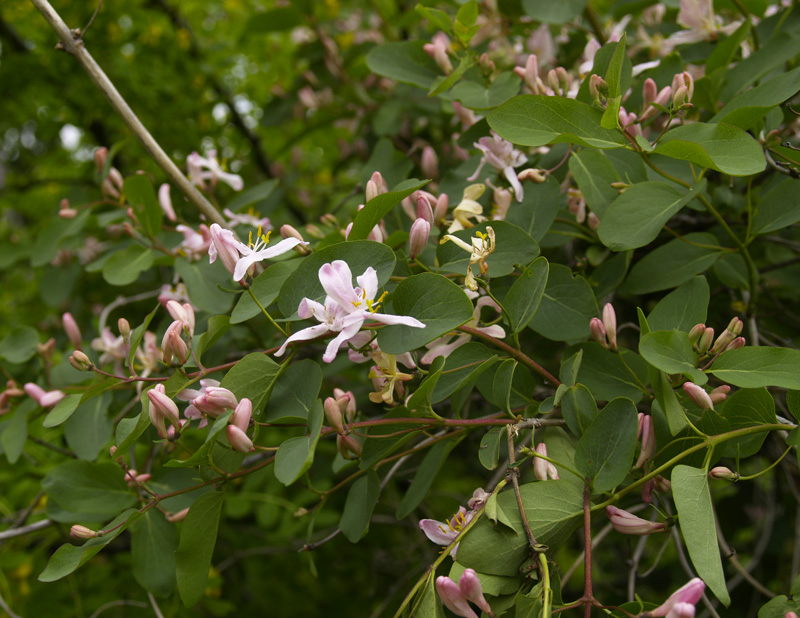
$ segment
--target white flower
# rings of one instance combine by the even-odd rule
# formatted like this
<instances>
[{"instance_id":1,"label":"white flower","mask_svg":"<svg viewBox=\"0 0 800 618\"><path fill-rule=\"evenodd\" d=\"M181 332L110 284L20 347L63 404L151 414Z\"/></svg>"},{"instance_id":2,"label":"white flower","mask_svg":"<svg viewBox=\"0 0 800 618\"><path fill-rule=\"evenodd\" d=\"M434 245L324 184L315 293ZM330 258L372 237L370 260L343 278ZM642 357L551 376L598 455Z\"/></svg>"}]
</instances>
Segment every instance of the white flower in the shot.
<instances>
[{"instance_id":1,"label":"white flower","mask_svg":"<svg viewBox=\"0 0 800 618\"><path fill-rule=\"evenodd\" d=\"M527 157L510 142L502 138L492 131L490 137L483 137L473 144L477 148L483 153L483 157L475 173L466 180L471 181L477 179L483 167L487 162L506 178L514 189L517 201L521 202L523 198L523 189L514 168L527 163Z\"/></svg>"},{"instance_id":2,"label":"white flower","mask_svg":"<svg viewBox=\"0 0 800 618\"><path fill-rule=\"evenodd\" d=\"M208 158L200 156L197 152L192 152L187 158L187 164L190 180L197 186L205 190L212 189L216 186L217 182L221 181L229 185L234 191L241 191L244 185L241 176L225 172L220 165L216 158L216 150L210 150ZM209 181L208 185L205 181Z\"/></svg>"},{"instance_id":3,"label":"white flower","mask_svg":"<svg viewBox=\"0 0 800 618\"><path fill-rule=\"evenodd\" d=\"M366 320L373 320L389 325L400 324L425 329L425 324L412 317L376 313L383 296L375 300L378 286L377 272L369 266L364 273L356 279L359 287L353 287L351 270L346 262L338 260L322 266L319 271L319 279L327 296L323 304L305 297L299 305L298 314L302 319L309 319L313 316L320 323L297 332L290 336L277 352L276 356L283 355L288 344L295 341L306 341L330 333L338 333L336 337L328 343L323 360L329 363L333 361L341 345L354 337L359 331Z\"/></svg>"},{"instance_id":4,"label":"white flower","mask_svg":"<svg viewBox=\"0 0 800 618\"><path fill-rule=\"evenodd\" d=\"M495 234L491 226L486 226L486 233L476 232L476 236L471 238L471 245L457 237L449 234L442 237L440 244L451 241L461 248L471 253L468 271L466 277L465 284L468 289L473 291L477 291L477 284L472 269L473 265L478 264L480 269L481 274L485 274L488 270L486 259L495 249Z\"/></svg>"},{"instance_id":5,"label":"white flower","mask_svg":"<svg viewBox=\"0 0 800 618\"><path fill-rule=\"evenodd\" d=\"M252 232L247 246L236 239L232 231L222 228L219 224L213 223L210 229L212 243L208 250L211 264L219 256L228 271L232 273L234 281L241 281L255 263L278 256L289 251L298 245L307 245L308 243L295 238L287 238L270 247L265 246L269 243L270 232L262 235L262 227L258 228L256 242L252 241Z\"/></svg>"}]
</instances>

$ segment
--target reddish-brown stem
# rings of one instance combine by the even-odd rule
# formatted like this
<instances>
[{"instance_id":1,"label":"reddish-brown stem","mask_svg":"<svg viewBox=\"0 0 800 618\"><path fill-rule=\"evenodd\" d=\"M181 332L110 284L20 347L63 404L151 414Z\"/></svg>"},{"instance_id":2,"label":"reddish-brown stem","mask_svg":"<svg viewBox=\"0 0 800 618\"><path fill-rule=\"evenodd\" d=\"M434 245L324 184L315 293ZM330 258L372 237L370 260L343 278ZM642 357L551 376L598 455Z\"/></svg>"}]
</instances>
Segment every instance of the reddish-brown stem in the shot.
<instances>
[{"instance_id":1,"label":"reddish-brown stem","mask_svg":"<svg viewBox=\"0 0 800 618\"><path fill-rule=\"evenodd\" d=\"M471 327L465 326L460 326L457 330L479 337L491 343L495 346L507 352L511 357L525 365L544 378L553 386L557 387L562 383L545 369L522 352L518 350L498 339Z\"/></svg>"}]
</instances>

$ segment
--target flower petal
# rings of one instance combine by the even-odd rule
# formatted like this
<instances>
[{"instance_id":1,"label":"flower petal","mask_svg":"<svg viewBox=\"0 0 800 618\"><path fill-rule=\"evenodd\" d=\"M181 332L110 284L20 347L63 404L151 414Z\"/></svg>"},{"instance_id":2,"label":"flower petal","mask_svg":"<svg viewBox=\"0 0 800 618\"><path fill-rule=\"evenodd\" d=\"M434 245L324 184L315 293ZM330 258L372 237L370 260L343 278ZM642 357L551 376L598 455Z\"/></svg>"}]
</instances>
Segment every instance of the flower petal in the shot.
<instances>
[{"instance_id":1,"label":"flower petal","mask_svg":"<svg viewBox=\"0 0 800 618\"><path fill-rule=\"evenodd\" d=\"M319 269L319 279L327 295L332 299L348 313L352 312L362 299L358 298L353 287L352 280L352 274L348 265L345 261L337 260L331 263L325 264Z\"/></svg>"},{"instance_id":2,"label":"flower petal","mask_svg":"<svg viewBox=\"0 0 800 618\"><path fill-rule=\"evenodd\" d=\"M275 356L282 356L285 352L287 345L295 341L305 341L310 340L330 332L329 327L325 324L319 324L301 330L291 335L284 343L279 350L275 352Z\"/></svg>"},{"instance_id":3,"label":"flower petal","mask_svg":"<svg viewBox=\"0 0 800 618\"><path fill-rule=\"evenodd\" d=\"M373 300L377 294L378 284L378 280L376 271L372 267L368 267L362 275L357 278L357 283L364 291L367 299Z\"/></svg>"}]
</instances>

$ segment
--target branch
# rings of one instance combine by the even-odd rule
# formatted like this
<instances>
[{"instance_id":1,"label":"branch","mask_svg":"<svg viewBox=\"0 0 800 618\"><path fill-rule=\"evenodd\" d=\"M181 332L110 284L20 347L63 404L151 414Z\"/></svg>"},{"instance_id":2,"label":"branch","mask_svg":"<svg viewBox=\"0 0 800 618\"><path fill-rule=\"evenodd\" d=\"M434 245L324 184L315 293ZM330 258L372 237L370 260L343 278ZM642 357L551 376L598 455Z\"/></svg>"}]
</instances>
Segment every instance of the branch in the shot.
<instances>
[{"instance_id":1,"label":"branch","mask_svg":"<svg viewBox=\"0 0 800 618\"><path fill-rule=\"evenodd\" d=\"M93 82L107 99L113 108L122 118L128 127L133 132L150 155L169 178L208 219L221 225L226 225L225 221L215 208L185 176L155 140L130 107L88 51L80 38L76 38L75 31L71 31L60 16L46 0L30 0L42 14L58 35L63 49L72 55L78 60Z\"/></svg>"}]
</instances>

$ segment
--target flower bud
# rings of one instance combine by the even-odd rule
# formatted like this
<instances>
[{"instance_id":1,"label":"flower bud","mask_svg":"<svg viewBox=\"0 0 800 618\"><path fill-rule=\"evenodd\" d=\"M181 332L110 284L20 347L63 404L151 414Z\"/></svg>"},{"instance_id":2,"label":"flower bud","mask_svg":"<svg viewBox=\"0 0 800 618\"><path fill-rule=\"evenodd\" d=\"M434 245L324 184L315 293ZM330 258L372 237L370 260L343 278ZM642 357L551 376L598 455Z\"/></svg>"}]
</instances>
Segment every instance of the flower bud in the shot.
<instances>
[{"instance_id":1,"label":"flower bud","mask_svg":"<svg viewBox=\"0 0 800 618\"><path fill-rule=\"evenodd\" d=\"M434 220L434 213L429 198L420 192L420 194L416 202L416 209L417 219L422 218L430 224L433 224Z\"/></svg>"},{"instance_id":2,"label":"flower bud","mask_svg":"<svg viewBox=\"0 0 800 618\"><path fill-rule=\"evenodd\" d=\"M729 385L722 385L710 391L709 396L713 403L716 404L720 403L726 399L728 393L730 392L731 388Z\"/></svg>"},{"instance_id":3,"label":"flower bud","mask_svg":"<svg viewBox=\"0 0 800 618\"><path fill-rule=\"evenodd\" d=\"M93 366L92 362L86 354L79 350L77 350L69 357L69 361L72 366L76 369L80 371L87 371L92 370Z\"/></svg>"},{"instance_id":4,"label":"flower bud","mask_svg":"<svg viewBox=\"0 0 800 618\"><path fill-rule=\"evenodd\" d=\"M334 388L333 391L334 398L341 404L341 400L347 400L344 409L345 420L347 423L352 422L357 410L355 395L350 391L345 391L339 388Z\"/></svg>"},{"instance_id":5,"label":"flower bud","mask_svg":"<svg viewBox=\"0 0 800 618\"><path fill-rule=\"evenodd\" d=\"M652 78L647 78L644 83L642 92L643 94L643 104L645 107L654 101L657 95L658 90L657 86L655 82Z\"/></svg>"},{"instance_id":6,"label":"flower bud","mask_svg":"<svg viewBox=\"0 0 800 618\"><path fill-rule=\"evenodd\" d=\"M124 318L119 318L118 323L118 329L125 342L129 344L130 338L131 330L129 322Z\"/></svg>"},{"instance_id":7,"label":"flower bud","mask_svg":"<svg viewBox=\"0 0 800 618\"><path fill-rule=\"evenodd\" d=\"M687 382L682 385L687 396L697 405L703 410L714 409L714 405L712 400L706 391L700 386L692 382Z\"/></svg>"},{"instance_id":8,"label":"flower bud","mask_svg":"<svg viewBox=\"0 0 800 618\"><path fill-rule=\"evenodd\" d=\"M709 478L716 479L721 479L733 481L737 481L741 476L737 473L732 471L728 468L723 466L718 466L711 469L708 474Z\"/></svg>"},{"instance_id":9,"label":"flower bud","mask_svg":"<svg viewBox=\"0 0 800 618\"><path fill-rule=\"evenodd\" d=\"M728 351L741 348L746 345L746 341L744 337L738 337L732 341L724 350Z\"/></svg>"},{"instance_id":10,"label":"flower bud","mask_svg":"<svg viewBox=\"0 0 800 618\"><path fill-rule=\"evenodd\" d=\"M280 234L284 239L291 238L295 238L301 241L304 241L302 234L294 227L288 224L284 224L280 229Z\"/></svg>"},{"instance_id":11,"label":"flower bud","mask_svg":"<svg viewBox=\"0 0 800 618\"><path fill-rule=\"evenodd\" d=\"M553 464L540 457L535 457L533 463L534 469L534 473L537 479L542 481L551 480L558 480L559 476L557 470ZM537 444L535 449L536 453L544 457L547 457L547 448L544 442Z\"/></svg>"},{"instance_id":12,"label":"flower bud","mask_svg":"<svg viewBox=\"0 0 800 618\"><path fill-rule=\"evenodd\" d=\"M786 613L784 618L798 618L798 616L796 612L790 611Z\"/></svg>"},{"instance_id":13,"label":"flower bud","mask_svg":"<svg viewBox=\"0 0 800 618\"><path fill-rule=\"evenodd\" d=\"M432 146L428 145L422 149L420 168L424 176L428 178L435 179L439 177L438 161L438 157Z\"/></svg>"},{"instance_id":14,"label":"flower bud","mask_svg":"<svg viewBox=\"0 0 800 618\"><path fill-rule=\"evenodd\" d=\"M455 582L446 576L438 576L435 583L437 592L443 604L452 612L456 615L465 618L478 618L472 609L463 593Z\"/></svg>"},{"instance_id":15,"label":"flower bud","mask_svg":"<svg viewBox=\"0 0 800 618\"><path fill-rule=\"evenodd\" d=\"M236 240L232 231L227 229L222 228L219 224L213 223L210 228L211 244L208 251L209 255L209 262L213 263L216 259L219 256L225 268L232 274L234 273L236 264L240 257Z\"/></svg>"},{"instance_id":16,"label":"flower bud","mask_svg":"<svg viewBox=\"0 0 800 618\"><path fill-rule=\"evenodd\" d=\"M165 215L170 221L175 222L177 218L171 202L170 187L169 183L163 183L160 187L158 193L158 200L161 208Z\"/></svg>"},{"instance_id":17,"label":"flower bud","mask_svg":"<svg viewBox=\"0 0 800 618\"><path fill-rule=\"evenodd\" d=\"M336 443L337 448L344 459L355 459L361 456L362 449L361 445L352 435L337 435Z\"/></svg>"},{"instance_id":18,"label":"flower bud","mask_svg":"<svg viewBox=\"0 0 800 618\"><path fill-rule=\"evenodd\" d=\"M656 441L654 427L652 421L652 416L641 414L639 416L639 439L641 442L641 447L640 454L634 466L635 470L643 467L646 462L651 458L655 451L656 447Z\"/></svg>"},{"instance_id":19,"label":"flower bud","mask_svg":"<svg viewBox=\"0 0 800 618\"><path fill-rule=\"evenodd\" d=\"M737 317L733 317L726 328L736 336L740 336L743 331L744 322Z\"/></svg>"},{"instance_id":20,"label":"flower bud","mask_svg":"<svg viewBox=\"0 0 800 618\"><path fill-rule=\"evenodd\" d=\"M338 435L345 435L350 432L344 428L342 411L338 401L332 397L327 397L324 402L323 408L328 424L335 429Z\"/></svg>"},{"instance_id":21,"label":"flower bud","mask_svg":"<svg viewBox=\"0 0 800 618\"><path fill-rule=\"evenodd\" d=\"M695 614L695 610L694 606L701 598L705 589L705 584L701 578L694 578L670 596L664 604L649 612L650 616L659 618L669 616L669 618L693 618Z\"/></svg>"},{"instance_id":22,"label":"flower bud","mask_svg":"<svg viewBox=\"0 0 800 618\"><path fill-rule=\"evenodd\" d=\"M598 229L601 222L597 216L594 212L589 212L587 216L587 224L590 229L594 230Z\"/></svg>"},{"instance_id":23,"label":"flower bud","mask_svg":"<svg viewBox=\"0 0 800 618\"><path fill-rule=\"evenodd\" d=\"M617 348L617 340L616 336L617 324L615 311L613 307L609 302L603 307L602 317L602 321L609 344L610 349L614 352Z\"/></svg>"},{"instance_id":24,"label":"flower bud","mask_svg":"<svg viewBox=\"0 0 800 618\"><path fill-rule=\"evenodd\" d=\"M73 525L70 531L70 535L75 538L84 539L89 539L99 537L100 533L84 526L80 525Z\"/></svg>"},{"instance_id":25,"label":"flower bud","mask_svg":"<svg viewBox=\"0 0 800 618\"><path fill-rule=\"evenodd\" d=\"M695 347L698 343L706 328L705 324L696 324L690 331L688 335L689 342Z\"/></svg>"},{"instance_id":26,"label":"flower bud","mask_svg":"<svg viewBox=\"0 0 800 618\"><path fill-rule=\"evenodd\" d=\"M538 185L547 181L548 173L546 170L542 170L535 168L528 168L523 170L517 174L518 180L523 181L530 180Z\"/></svg>"},{"instance_id":27,"label":"flower bud","mask_svg":"<svg viewBox=\"0 0 800 618\"><path fill-rule=\"evenodd\" d=\"M681 86L673 92L672 100L674 109L678 109L684 105L687 101L688 90L686 86Z\"/></svg>"},{"instance_id":28,"label":"flower bud","mask_svg":"<svg viewBox=\"0 0 800 618\"><path fill-rule=\"evenodd\" d=\"M192 405L202 412L213 417L217 417L227 410L231 409L235 410L238 406L238 401L235 395L229 390L223 387L215 386L211 386L206 388L204 393L192 400Z\"/></svg>"},{"instance_id":29,"label":"flower bud","mask_svg":"<svg viewBox=\"0 0 800 618\"><path fill-rule=\"evenodd\" d=\"M38 403L38 405L44 408L50 407L55 405L67 395L60 390L46 391L41 387L33 383L25 383L24 388L25 392Z\"/></svg>"},{"instance_id":30,"label":"flower bud","mask_svg":"<svg viewBox=\"0 0 800 618\"><path fill-rule=\"evenodd\" d=\"M409 236L409 254L412 259L416 259L417 257L424 249L427 246L430 234L430 223L423 218L419 218L412 224Z\"/></svg>"},{"instance_id":31,"label":"flower bud","mask_svg":"<svg viewBox=\"0 0 800 618\"><path fill-rule=\"evenodd\" d=\"M243 431L248 430L252 415L252 404L250 399L246 398L242 398L239 402L234 411L234 413L231 417L229 422Z\"/></svg>"},{"instance_id":32,"label":"flower bud","mask_svg":"<svg viewBox=\"0 0 800 618\"><path fill-rule=\"evenodd\" d=\"M82 346L82 334L75 320L71 314L67 312L62 315L62 323L65 333L72 344L77 350L80 350Z\"/></svg>"},{"instance_id":33,"label":"flower bud","mask_svg":"<svg viewBox=\"0 0 800 618\"><path fill-rule=\"evenodd\" d=\"M181 522L185 519L188 514L190 506L182 510L167 516L167 520L171 523Z\"/></svg>"},{"instance_id":34,"label":"flower bud","mask_svg":"<svg viewBox=\"0 0 800 618\"><path fill-rule=\"evenodd\" d=\"M465 598L475 604L484 612L491 616L492 611L490 606L483 595L481 582L476 573L473 569L467 567L459 579L458 587Z\"/></svg>"},{"instance_id":35,"label":"flower bud","mask_svg":"<svg viewBox=\"0 0 800 618\"><path fill-rule=\"evenodd\" d=\"M163 360L164 364L172 364L174 356L176 364L182 365L186 362L189 352L188 347L181 337L183 329L183 323L176 319L168 328L162 340Z\"/></svg>"},{"instance_id":36,"label":"flower bud","mask_svg":"<svg viewBox=\"0 0 800 618\"><path fill-rule=\"evenodd\" d=\"M156 428L161 438L168 438L168 433L166 427L166 421L169 421L171 425L179 431L181 427L178 408L174 401L166 395L164 384L159 384L147 392L149 403L149 414L151 422Z\"/></svg>"},{"instance_id":37,"label":"flower bud","mask_svg":"<svg viewBox=\"0 0 800 618\"><path fill-rule=\"evenodd\" d=\"M666 531L667 527L664 522L654 522L643 519L629 512L611 505L606 508L606 513L614 529L624 534L639 535L646 535L654 533Z\"/></svg>"},{"instance_id":38,"label":"flower bud","mask_svg":"<svg viewBox=\"0 0 800 618\"><path fill-rule=\"evenodd\" d=\"M433 224L437 224L441 222L445 217L447 213L449 206L449 196L445 193L441 193L437 199L434 207L433 218Z\"/></svg>"},{"instance_id":39,"label":"flower bud","mask_svg":"<svg viewBox=\"0 0 800 618\"><path fill-rule=\"evenodd\" d=\"M366 186L366 200L369 201L381 194L388 192L388 186L385 180L379 171L375 171L372 175Z\"/></svg>"},{"instance_id":40,"label":"flower bud","mask_svg":"<svg viewBox=\"0 0 800 618\"><path fill-rule=\"evenodd\" d=\"M108 147L99 147L94 152L94 160L96 168L98 174L102 174L104 170L107 161L108 153Z\"/></svg>"},{"instance_id":41,"label":"flower bud","mask_svg":"<svg viewBox=\"0 0 800 618\"><path fill-rule=\"evenodd\" d=\"M604 325L600 319L595 317L590 320L590 333L593 339L607 350L609 348Z\"/></svg>"},{"instance_id":42,"label":"flower bud","mask_svg":"<svg viewBox=\"0 0 800 618\"><path fill-rule=\"evenodd\" d=\"M190 336L193 335L195 323L195 316L193 306L189 303L185 303L182 305L174 300L168 300L166 306L167 310L173 319L181 322L188 331Z\"/></svg>"},{"instance_id":43,"label":"flower bud","mask_svg":"<svg viewBox=\"0 0 800 618\"><path fill-rule=\"evenodd\" d=\"M248 453L255 450L252 440L247 435L244 431L235 425L227 425L227 437L233 449L239 452Z\"/></svg>"},{"instance_id":44,"label":"flower bud","mask_svg":"<svg viewBox=\"0 0 800 618\"><path fill-rule=\"evenodd\" d=\"M589 90L593 101L599 105L603 105L608 94L609 90L608 85L603 78L595 74L591 74L589 82Z\"/></svg>"},{"instance_id":45,"label":"flower bud","mask_svg":"<svg viewBox=\"0 0 800 618\"><path fill-rule=\"evenodd\" d=\"M710 327L706 327L701 336L697 345L697 349L701 355L708 353L714 339L715 334L714 329Z\"/></svg>"}]
</instances>

